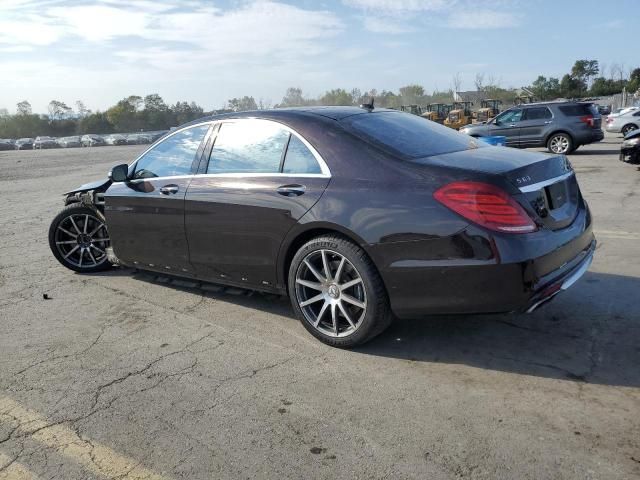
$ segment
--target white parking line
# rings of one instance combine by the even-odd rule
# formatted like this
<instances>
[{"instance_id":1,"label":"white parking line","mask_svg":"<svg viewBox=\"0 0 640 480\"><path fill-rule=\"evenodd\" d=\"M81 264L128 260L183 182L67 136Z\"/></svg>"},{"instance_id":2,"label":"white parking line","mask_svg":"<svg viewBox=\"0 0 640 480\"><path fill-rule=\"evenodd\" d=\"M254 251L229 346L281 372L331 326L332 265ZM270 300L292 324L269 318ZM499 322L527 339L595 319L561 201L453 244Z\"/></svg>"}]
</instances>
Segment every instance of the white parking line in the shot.
<instances>
[{"instance_id":1,"label":"white parking line","mask_svg":"<svg viewBox=\"0 0 640 480\"><path fill-rule=\"evenodd\" d=\"M37 412L28 409L8 397L0 396L0 413L12 418L11 422L18 422L19 426L13 436L22 434L55 450L58 454L63 455L92 473L110 478L118 478L134 480L162 480L166 478L151 471L141 466L139 461L119 454L108 447L97 442L82 439L72 430L62 424L53 424ZM14 477L18 478L33 478L31 477ZM4 418L0 414L0 421Z\"/></svg>"}]
</instances>

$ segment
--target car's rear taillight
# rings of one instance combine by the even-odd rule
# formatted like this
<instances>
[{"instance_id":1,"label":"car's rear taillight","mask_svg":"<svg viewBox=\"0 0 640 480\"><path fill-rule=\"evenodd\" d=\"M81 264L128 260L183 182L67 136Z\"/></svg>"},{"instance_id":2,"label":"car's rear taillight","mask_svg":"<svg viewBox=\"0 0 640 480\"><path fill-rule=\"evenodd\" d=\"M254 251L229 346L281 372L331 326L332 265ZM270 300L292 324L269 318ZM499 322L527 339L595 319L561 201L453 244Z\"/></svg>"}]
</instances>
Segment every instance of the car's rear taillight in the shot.
<instances>
[{"instance_id":1,"label":"car's rear taillight","mask_svg":"<svg viewBox=\"0 0 640 480\"><path fill-rule=\"evenodd\" d=\"M527 233L537 230L537 225L518 202L503 190L493 185L479 182L467 181L449 183L437 190L434 194L434 198L444 205L465 218L486 228L503 233Z\"/></svg>"},{"instance_id":2,"label":"car's rear taillight","mask_svg":"<svg viewBox=\"0 0 640 480\"><path fill-rule=\"evenodd\" d=\"M594 119L593 115L586 115L581 117L580 116L580 121L584 123L585 123L591 127L593 127L595 123L594 124Z\"/></svg>"}]
</instances>

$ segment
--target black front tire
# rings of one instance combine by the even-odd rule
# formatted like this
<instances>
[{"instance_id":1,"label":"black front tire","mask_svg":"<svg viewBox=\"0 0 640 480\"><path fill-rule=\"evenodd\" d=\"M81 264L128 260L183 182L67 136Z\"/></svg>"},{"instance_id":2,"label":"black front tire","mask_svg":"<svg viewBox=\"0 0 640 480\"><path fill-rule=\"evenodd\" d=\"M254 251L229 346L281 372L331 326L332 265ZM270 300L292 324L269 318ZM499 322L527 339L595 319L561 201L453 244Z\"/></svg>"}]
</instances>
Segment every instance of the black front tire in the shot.
<instances>
[{"instance_id":1,"label":"black front tire","mask_svg":"<svg viewBox=\"0 0 640 480\"><path fill-rule=\"evenodd\" d=\"M315 238L304 244L297 252L291 262L289 269L288 284L289 296L294 310L304 327L315 337L327 345L342 348L349 348L366 343L384 331L390 324L393 318L386 289L376 267L363 249L348 239L337 235L328 235ZM323 251L333 252L338 256L344 257L352 266L362 280L361 284L366 298L366 309L356 330L345 336L330 336L314 326L301 307L302 299L298 298L297 281L297 274L304 264L305 259L314 254Z\"/></svg>"},{"instance_id":2,"label":"black front tire","mask_svg":"<svg viewBox=\"0 0 640 480\"><path fill-rule=\"evenodd\" d=\"M112 265L107 258L106 249L109 245L108 233L105 225L94 209L78 204L69 204L54 217L49 229L48 238L51 250L56 259L65 267L80 273L91 273L110 269Z\"/></svg>"}]
</instances>

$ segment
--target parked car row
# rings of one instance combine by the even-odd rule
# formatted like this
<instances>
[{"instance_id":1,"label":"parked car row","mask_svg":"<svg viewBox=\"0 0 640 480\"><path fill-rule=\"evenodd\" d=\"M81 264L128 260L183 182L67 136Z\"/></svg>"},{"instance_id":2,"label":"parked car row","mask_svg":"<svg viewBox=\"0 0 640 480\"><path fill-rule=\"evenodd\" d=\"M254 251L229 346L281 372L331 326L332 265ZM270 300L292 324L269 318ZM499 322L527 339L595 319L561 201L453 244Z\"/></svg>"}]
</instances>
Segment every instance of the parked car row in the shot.
<instances>
[{"instance_id":1,"label":"parked car row","mask_svg":"<svg viewBox=\"0 0 640 480\"><path fill-rule=\"evenodd\" d=\"M0 139L0 150L17 150L38 149L92 147L110 145L125 145L150 144L167 133L167 131L155 131L153 132L146 132L126 134L112 134L106 135L88 134L80 136L69 136L56 138L48 136L39 136L35 138L5 139Z\"/></svg>"}]
</instances>

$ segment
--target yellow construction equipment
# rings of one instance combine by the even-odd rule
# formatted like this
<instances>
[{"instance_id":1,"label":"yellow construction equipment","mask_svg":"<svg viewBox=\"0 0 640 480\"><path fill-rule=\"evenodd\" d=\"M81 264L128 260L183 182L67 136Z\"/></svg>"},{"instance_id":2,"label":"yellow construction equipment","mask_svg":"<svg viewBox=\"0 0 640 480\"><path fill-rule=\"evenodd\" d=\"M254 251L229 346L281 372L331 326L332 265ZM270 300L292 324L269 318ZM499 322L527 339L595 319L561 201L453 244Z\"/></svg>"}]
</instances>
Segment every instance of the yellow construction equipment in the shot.
<instances>
[{"instance_id":1,"label":"yellow construction equipment","mask_svg":"<svg viewBox=\"0 0 640 480\"><path fill-rule=\"evenodd\" d=\"M410 113L416 115L422 115L423 113L423 107L418 105L412 104L414 105L403 105L400 107L401 111Z\"/></svg>"},{"instance_id":2,"label":"yellow construction equipment","mask_svg":"<svg viewBox=\"0 0 640 480\"><path fill-rule=\"evenodd\" d=\"M446 118L450 110L450 106L445 104L439 103L433 103L427 105L426 112L422 114L423 117L436 122L442 124Z\"/></svg>"},{"instance_id":3,"label":"yellow construction equipment","mask_svg":"<svg viewBox=\"0 0 640 480\"><path fill-rule=\"evenodd\" d=\"M473 103L469 101L453 103L453 109L449 113L444 122L444 125L457 130L464 126L472 123L472 116L471 107Z\"/></svg>"},{"instance_id":4,"label":"yellow construction equipment","mask_svg":"<svg viewBox=\"0 0 640 480\"><path fill-rule=\"evenodd\" d=\"M490 99L485 99L481 101L481 107L475 114L475 121L478 123L486 122L496 116L500 111L499 107L502 103L502 100Z\"/></svg>"}]
</instances>

